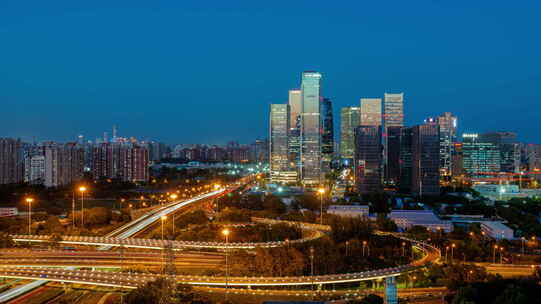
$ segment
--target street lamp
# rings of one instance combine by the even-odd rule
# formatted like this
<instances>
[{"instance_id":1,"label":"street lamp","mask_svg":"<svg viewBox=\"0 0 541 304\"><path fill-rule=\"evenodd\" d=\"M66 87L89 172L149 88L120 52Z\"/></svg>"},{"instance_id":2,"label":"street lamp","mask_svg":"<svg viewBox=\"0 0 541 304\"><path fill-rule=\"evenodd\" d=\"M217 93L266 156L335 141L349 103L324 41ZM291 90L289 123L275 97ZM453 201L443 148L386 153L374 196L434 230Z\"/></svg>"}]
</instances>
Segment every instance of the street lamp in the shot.
<instances>
[{"instance_id":1,"label":"street lamp","mask_svg":"<svg viewBox=\"0 0 541 304\"><path fill-rule=\"evenodd\" d=\"M178 198L177 194L171 194L170 197L172 200L176 200Z\"/></svg>"},{"instance_id":2,"label":"street lamp","mask_svg":"<svg viewBox=\"0 0 541 304\"><path fill-rule=\"evenodd\" d=\"M503 264L502 259L504 248L505 247L500 246L500 264Z\"/></svg>"},{"instance_id":3,"label":"street lamp","mask_svg":"<svg viewBox=\"0 0 541 304\"><path fill-rule=\"evenodd\" d=\"M226 246L225 249L225 253L226 271L226 280L225 284L226 292L226 300L227 302L228 290L229 273L228 256L228 245L230 230L226 228L222 230L222 234L224 235L225 239Z\"/></svg>"},{"instance_id":4,"label":"street lamp","mask_svg":"<svg viewBox=\"0 0 541 304\"><path fill-rule=\"evenodd\" d=\"M33 198L29 197L25 199L25 200L28 205L28 211L29 209L28 216L28 235L32 234L31 233L31 205L34 200Z\"/></svg>"},{"instance_id":5,"label":"street lamp","mask_svg":"<svg viewBox=\"0 0 541 304\"><path fill-rule=\"evenodd\" d=\"M322 226L323 222L323 194L325 193L325 189L321 188L317 190L320 195L320 223Z\"/></svg>"},{"instance_id":6,"label":"street lamp","mask_svg":"<svg viewBox=\"0 0 541 304\"><path fill-rule=\"evenodd\" d=\"M496 250L498 249L498 245L494 245L493 250L493 262L495 265L496 255Z\"/></svg>"},{"instance_id":7,"label":"street lamp","mask_svg":"<svg viewBox=\"0 0 541 304\"><path fill-rule=\"evenodd\" d=\"M78 187L81 194L81 228L85 227L84 226L84 192L88 189L84 186Z\"/></svg>"},{"instance_id":8,"label":"street lamp","mask_svg":"<svg viewBox=\"0 0 541 304\"><path fill-rule=\"evenodd\" d=\"M454 249L456 246L456 244L452 243L451 246L451 261L453 261L454 257Z\"/></svg>"},{"instance_id":9,"label":"street lamp","mask_svg":"<svg viewBox=\"0 0 541 304\"><path fill-rule=\"evenodd\" d=\"M164 223L167 219L167 216L163 215L161 217L161 225L162 223L161 228L162 228L161 230L162 234L161 232L162 236L161 234L162 242L164 239Z\"/></svg>"},{"instance_id":10,"label":"street lamp","mask_svg":"<svg viewBox=\"0 0 541 304\"><path fill-rule=\"evenodd\" d=\"M312 291L314 288L314 247L310 247L310 251L311 267L311 283Z\"/></svg>"},{"instance_id":11,"label":"street lamp","mask_svg":"<svg viewBox=\"0 0 541 304\"><path fill-rule=\"evenodd\" d=\"M523 256L525 251L524 244L526 239L524 238L526 237L521 237L522 248L521 252L522 250L522 254Z\"/></svg>"}]
</instances>

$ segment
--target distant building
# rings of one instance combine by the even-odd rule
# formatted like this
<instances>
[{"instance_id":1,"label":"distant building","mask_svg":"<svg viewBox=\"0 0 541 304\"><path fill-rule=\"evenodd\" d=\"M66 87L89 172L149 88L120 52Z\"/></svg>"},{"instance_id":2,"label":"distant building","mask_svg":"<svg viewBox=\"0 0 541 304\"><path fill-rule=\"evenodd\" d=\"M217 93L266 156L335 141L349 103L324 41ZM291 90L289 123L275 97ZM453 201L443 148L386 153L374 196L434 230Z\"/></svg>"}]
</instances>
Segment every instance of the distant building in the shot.
<instances>
[{"instance_id":1,"label":"distant building","mask_svg":"<svg viewBox=\"0 0 541 304\"><path fill-rule=\"evenodd\" d=\"M49 145L45 147L45 172L44 185L47 187L56 187L68 185L83 179L84 163L84 150L75 143L67 143L65 144L59 144Z\"/></svg>"},{"instance_id":2,"label":"distant building","mask_svg":"<svg viewBox=\"0 0 541 304\"><path fill-rule=\"evenodd\" d=\"M13 217L18 215L18 209L14 207L12 208L0 208L0 217Z\"/></svg>"},{"instance_id":3,"label":"distant building","mask_svg":"<svg viewBox=\"0 0 541 304\"><path fill-rule=\"evenodd\" d=\"M382 103L381 98L360 98L360 125L367 126L382 126Z\"/></svg>"},{"instance_id":4,"label":"distant building","mask_svg":"<svg viewBox=\"0 0 541 304\"><path fill-rule=\"evenodd\" d=\"M381 126L358 126L355 130L355 151L354 166L355 184L358 192L364 194L382 191L382 178L381 174L382 156L381 133Z\"/></svg>"},{"instance_id":5,"label":"distant building","mask_svg":"<svg viewBox=\"0 0 541 304\"><path fill-rule=\"evenodd\" d=\"M428 121L424 124L412 127L412 185L411 192L420 196L427 195L440 195L440 145L439 126L433 121Z\"/></svg>"},{"instance_id":6,"label":"distant building","mask_svg":"<svg viewBox=\"0 0 541 304\"><path fill-rule=\"evenodd\" d=\"M270 174L272 182L282 182L283 172L291 171L289 164L288 136L289 132L290 106L287 104L271 104L270 117Z\"/></svg>"},{"instance_id":7,"label":"distant building","mask_svg":"<svg viewBox=\"0 0 541 304\"><path fill-rule=\"evenodd\" d=\"M321 136L322 170L329 173L334 151L334 131L333 118L332 101L328 98L324 98L321 105L322 121L322 138Z\"/></svg>"},{"instance_id":8,"label":"distant building","mask_svg":"<svg viewBox=\"0 0 541 304\"><path fill-rule=\"evenodd\" d=\"M453 162L454 145L457 140L457 117L450 112L446 112L438 117L437 118L437 124L439 125L440 143L440 172L442 177L449 176L453 175L452 174L453 165L452 160Z\"/></svg>"},{"instance_id":9,"label":"distant building","mask_svg":"<svg viewBox=\"0 0 541 304\"><path fill-rule=\"evenodd\" d=\"M385 173L393 174L393 172L387 169L387 166L393 166L388 159L389 154L388 149L388 144L389 128L394 127L404 127L404 93L384 93L383 110L383 128L382 132L383 142L383 148L384 152L383 159L383 165L385 169ZM392 180L395 176L385 176L385 179L391 182L395 182Z\"/></svg>"},{"instance_id":10,"label":"distant building","mask_svg":"<svg viewBox=\"0 0 541 304\"><path fill-rule=\"evenodd\" d=\"M294 170L299 170L300 166L300 148L301 150L300 139L302 106L302 91L299 89L294 89L289 91L289 98L288 103L290 107L289 134L289 157L290 165Z\"/></svg>"},{"instance_id":11,"label":"distant building","mask_svg":"<svg viewBox=\"0 0 541 304\"><path fill-rule=\"evenodd\" d=\"M45 154L41 155L35 155L25 158L25 173L26 171L25 182L32 184L43 184L45 179Z\"/></svg>"},{"instance_id":12,"label":"distant building","mask_svg":"<svg viewBox=\"0 0 541 304\"><path fill-rule=\"evenodd\" d=\"M341 109L341 123L340 134L341 138L340 143L340 152L342 159L346 159L353 160L355 148L354 137L355 128L360 125L360 107L345 107Z\"/></svg>"},{"instance_id":13,"label":"distant building","mask_svg":"<svg viewBox=\"0 0 541 304\"><path fill-rule=\"evenodd\" d=\"M92 172L94 179L108 178L113 179L118 179L127 182L141 182L148 181L149 177L149 153L147 148L133 144L108 143L104 143L94 147L93 151Z\"/></svg>"},{"instance_id":14,"label":"distant building","mask_svg":"<svg viewBox=\"0 0 541 304\"><path fill-rule=\"evenodd\" d=\"M402 128L400 135L400 171L399 188L400 192L405 193L410 193L412 189L412 178L413 164L412 158L413 148L413 128Z\"/></svg>"},{"instance_id":15,"label":"distant building","mask_svg":"<svg viewBox=\"0 0 541 304\"><path fill-rule=\"evenodd\" d=\"M430 210L394 210L388 214L388 218L394 221L399 228L406 230L414 226L422 226L426 228L431 231L437 231L441 230L444 232L451 232L453 229L452 223L450 221L446 221L442 220L437 216Z\"/></svg>"},{"instance_id":16,"label":"distant building","mask_svg":"<svg viewBox=\"0 0 541 304\"><path fill-rule=\"evenodd\" d=\"M514 231L503 223L495 221L480 221L481 231L484 232L488 236L495 239L500 240L504 239L509 240L514 239Z\"/></svg>"},{"instance_id":17,"label":"distant building","mask_svg":"<svg viewBox=\"0 0 541 304\"><path fill-rule=\"evenodd\" d=\"M500 152L500 171L504 172L517 173L520 171L520 148L519 144L517 140L517 134L513 132L501 131L497 132L490 132L479 135L479 142L491 143L497 146Z\"/></svg>"},{"instance_id":18,"label":"distant building","mask_svg":"<svg viewBox=\"0 0 541 304\"><path fill-rule=\"evenodd\" d=\"M369 215L369 206L363 205L330 205L327 210L327 213L339 216L346 217L368 217Z\"/></svg>"},{"instance_id":19,"label":"distant building","mask_svg":"<svg viewBox=\"0 0 541 304\"><path fill-rule=\"evenodd\" d=\"M302 73L301 89L302 93L302 108L301 119L300 142L301 147L300 158L300 178L304 185L312 186L321 184L322 179L321 160L321 112L320 105L322 97L321 92L321 80L322 76L319 72L311 71L306 71Z\"/></svg>"},{"instance_id":20,"label":"distant building","mask_svg":"<svg viewBox=\"0 0 541 304\"><path fill-rule=\"evenodd\" d=\"M10 184L21 183L23 180L24 162L22 145L21 141L9 138L0 138L0 184Z\"/></svg>"},{"instance_id":21,"label":"distant building","mask_svg":"<svg viewBox=\"0 0 541 304\"><path fill-rule=\"evenodd\" d=\"M463 136L462 152L463 158L463 164L464 172L471 177L476 178L482 178L501 171L501 156L500 151L497 145L493 143L481 141L478 134L469 134L465 133Z\"/></svg>"},{"instance_id":22,"label":"distant building","mask_svg":"<svg viewBox=\"0 0 541 304\"><path fill-rule=\"evenodd\" d=\"M390 183L395 185L399 184L400 180L401 168L401 160L400 156L402 139L402 135L404 127L395 126L391 126L387 128L387 138L386 136L387 145L386 154L387 164L385 167L385 180Z\"/></svg>"}]
</instances>

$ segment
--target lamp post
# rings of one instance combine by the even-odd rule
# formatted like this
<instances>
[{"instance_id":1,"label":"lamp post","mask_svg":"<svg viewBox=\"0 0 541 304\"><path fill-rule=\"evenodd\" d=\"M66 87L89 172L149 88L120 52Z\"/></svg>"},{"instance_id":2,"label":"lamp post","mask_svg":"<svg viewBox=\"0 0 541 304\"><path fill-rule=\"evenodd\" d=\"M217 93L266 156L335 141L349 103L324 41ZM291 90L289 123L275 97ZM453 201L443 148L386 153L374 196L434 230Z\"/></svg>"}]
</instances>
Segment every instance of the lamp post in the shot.
<instances>
[{"instance_id":1,"label":"lamp post","mask_svg":"<svg viewBox=\"0 0 541 304\"><path fill-rule=\"evenodd\" d=\"M222 234L224 235L225 239L226 246L225 249L225 253L226 271L226 280L225 284L226 292L226 300L227 302L228 292L228 288L229 274L228 255L228 245L230 230L226 228L227 229L222 230Z\"/></svg>"},{"instance_id":2,"label":"lamp post","mask_svg":"<svg viewBox=\"0 0 541 304\"><path fill-rule=\"evenodd\" d=\"M493 262L495 265L496 255L496 250L498 249L498 245L494 245L493 250Z\"/></svg>"},{"instance_id":3,"label":"lamp post","mask_svg":"<svg viewBox=\"0 0 541 304\"><path fill-rule=\"evenodd\" d=\"M322 226L323 222L323 194L325 193L325 189L321 188L317 190L320 195L320 223Z\"/></svg>"},{"instance_id":4,"label":"lamp post","mask_svg":"<svg viewBox=\"0 0 541 304\"><path fill-rule=\"evenodd\" d=\"M164 224L167 219L167 216L163 215L161 217L161 237L163 243L164 240Z\"/></svg>"},{"instance_id":5,"label":"lamp post","mask_svg":"<svg viewBox=\"0 0 541 304\"><path fill-rule=\"evenodd\" d=\"M363 241L362 243L363 247L362 246L363 250L362 253L363 251L363 258L365 255L365 250L367 243L367 241Z\"/></svg>"},{"instance_id":6,"label":"lamp post","mask_svg":"<svg viewBox=\"0 0 541 304\"><path fill-rule=\"evenodd\" d=\"M504 249L501 245L500 248L500 264L503 264L503 259L502 259L503 257L503 253Z\"/></svg>"},{"instance_id":7,"label":"lamp post","mask_svg":"<svg viewBox=\"0 0 541 304\"><path fill-rule=\"evenodd\" d=\"M345 242L346 256L350 255L349 254L349 250L348 252L349 246L349 241L347 241Z\"/></svg>"},{"instance_id":8,"label":"lamp post","mask_svg":"<svg viewBox=\"0 0 541 304\"><path fill-rule=\"evenodd\" d=\"M524 242L525 244L525 237L521 237L522 248L521 249L522 255L524 255L525 251Z\"/></svg>"},{"instance_id":9,"label":"lamp post","mask_svg":"<svg viewBox=\"0 0 541 304\"><path fill-rule=\"evenodd\" d=\"M451 261L453 261L454 257L454 249L456 246L456 244L452 243L451 246Z\"/></svg>"},{"instance_id":10,"label":"lamp post","mask_svg":"<svg viewBox=\"0 0 541 304\"><path fill-rule=\"evenodd\" d=\"M81 194L81 228L85 227L84 226L84 194L87 189L85 186L81 186L80 188L79 186L79 190Z\"/></svg>"},{"instance_id":11,"label":"lamp post","mask_svg":"<svg viewBox=\"0 0 541 304\"><path fill-rule=\"evenodd\" d=\"M311 267L311 283L312 291L314 288L314 247L310 247L310 251Z\"/></svg>"},{"instance_id":12,"label":"lamp post","mask_svg":"<svg viewBox=\"0 0 541 304\"><path fill-rule=\"evenodd\" d=\"M33 198L29 197L25 199L25 200L28 205L28 211L29 209L28 216L28 235L32 234L31 233L31 205L34 200Z\"/></svg>"},{"instance_id":13,"label":"lamp post","mask_svg":"<svg viewBox=\"0 0 541 304\"><path fill-rule=\"evenodd\" d=\"M402 256L405 256L405 249L406 243L404 242L402 242Z\"/></svg>"}]
</instances>

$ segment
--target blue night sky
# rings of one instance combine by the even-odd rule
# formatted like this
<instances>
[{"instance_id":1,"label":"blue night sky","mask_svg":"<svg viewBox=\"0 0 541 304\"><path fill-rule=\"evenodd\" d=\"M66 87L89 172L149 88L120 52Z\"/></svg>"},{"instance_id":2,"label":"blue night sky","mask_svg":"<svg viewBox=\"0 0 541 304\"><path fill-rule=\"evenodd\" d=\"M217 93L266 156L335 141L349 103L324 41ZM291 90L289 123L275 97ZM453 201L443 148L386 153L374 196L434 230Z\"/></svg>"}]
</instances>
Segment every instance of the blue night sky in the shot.
<instances>
[{"instance_id":1,"label":"blue night sky","mask_svg":"<svg viewBox=\"0 0 541 304\"><path fill-rule=\"evenodd\" d=\"M518 132L521 140L541 143L538 126L541 112L541 42L539 38L541 1L264 1L42 1L2 0L0 4L0 102L1 106L0 135L42 140L73 140L80 133L92 140L117 123L120 136L135 136L141 139L156 139L171 143L222 143L232 139L247 142L267 135L269 104L286 102L288 89L298 87L302 70L317 70L323 73L323 94L333 99L337 135L339 107L357 105L360 97L379 97L385 92L405 92L407 124L419 123L426 117L449 111L458 114L461 131L485 131L505 129Z\"/></svg>"}]
</instances>

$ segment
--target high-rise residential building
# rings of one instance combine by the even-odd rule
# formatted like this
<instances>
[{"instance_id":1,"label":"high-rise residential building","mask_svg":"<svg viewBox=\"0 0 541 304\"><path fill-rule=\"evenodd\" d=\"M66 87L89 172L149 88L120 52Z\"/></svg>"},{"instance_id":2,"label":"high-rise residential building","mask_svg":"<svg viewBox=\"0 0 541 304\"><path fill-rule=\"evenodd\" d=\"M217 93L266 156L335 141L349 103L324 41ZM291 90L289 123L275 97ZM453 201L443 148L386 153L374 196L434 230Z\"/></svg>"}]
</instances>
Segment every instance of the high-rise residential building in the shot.
<instances>
[{"instance_id":1,"label":"high-rise residential building","mask_svg":"<svg viewBox=\"0 0 541 304\"><path fill-rule=\"evenodd\" d=\"M493 144L497 145L500 151L500 170L503 172L518 173L520 170L520 156L521 158L520 146L517 140L517 134L513 132L503 131L499 131L497 132L492 132L484 133L479 136L479 140L482 142L494 143Z\"/></svg>"},{"instance_id":2,"label":"high-rise residential building","mask_svg":"<svg viewBox=\"0 0 541 304\"><path fill-rule=\"evenodd\" d=\"M500 151L497 145L493 143L480 141L479 134L471 133L463 133L462 153L464 173L473 178L491 177L495 173L500 172L501 168Z\"/></svg>"},{"instance_id":3,"label":"high-rise residential building","mask_svg":"<svg viewBox=\"0 0 541 304\"><path fill-rule=\"evenodd\" d=\"M411 192L420 196L429 195L440 195L440 144L439 125L433 120L429 120L424 124L412 127L412 185Z\"/></svg>"},{"instance_id":4,"label":"high-rise residential building","mask_svg":"<svg viewBox=\"0 0 541 304\"><path fill-rule=\"evenodd\" d=\"M453 153L454 145L457 140L457 117L450 112L446 112L441 115L437 117L437 122L439 126L440 132L440 172L442 177L447 177L453 175L452 168L453 168L452 161L452 157Z\"/></svg>"},{"instance_id":5,"label":"high-rise residential building","mask_svg":"<svg viewBox=\"0 0 541 304\"><path fill-rule=\"evenodd\" d=\"M47 187L56 187L68 185L83 179L84 161L84 150L75 143L67 143L65 144L50 144L45 147L45 164L44 185Z\"/></svg>"},{"instance_id":6,"label":"high-rise residential building","mask_svg":"<svg viewBox=\"0 0 541 304\"><path fill-rule=\"evenodd\" d=\"M289 161L288 136L289 132L290 110L290 106L287 104L271 104L270 109L270 174L272 182L283 182L283 173L290 171Z\"/></svg>"},{"instance_id":7,"label":"high-rise residential building","mask_svg":"<svg viewBox=\"0 0 541 304\"><path fill-rule=\"evenodd\" d=\"M303 184L311 186L321 184L322 179L321 160L321 115L320 106L322 97L321 90L321 80L322 76L319 72L311 71L306 71L302 73L301 90L302 104L300 139L301 150L300 148L300 177Z\"/></svg>"},{"instance_id":8,"label":"high-rise residential building","mask_svg":"<svg viewBox=\"0 0 541 304\"><path fill-rule=\"evenodd\" d=\"M329 172L330 170L334 149L334 133L333 118L332 101L328 98L324 98L321 105L322 125L321 154L322 152L322 168L324 172Z\"/></svg>"},{"instance_id":9,"label":"high-rise residential building","mask_svg":"<svg viewBox=\"0 0 541 304\"><path fill-rule=\"evenodd\" d=\"M289 123L290 123L289 127L290 129L294 128L298 128L298 125L300 120L300 116L302 112L302 91L299 89L293 89L289 90L288 98L288 102L290 109L290 118Z\"/></svg>"},{"instance_id":10,"label":"high-rise residential building","mask_svg":"<svg viewBox=\"0 0 541 304\"><path fill-rule=\"evenodd\" d=\"M45 178L45 154L39 155L30 155L25 158L25 182L32 184L44 184Z\"/></svg>"},{"instance_id":11,"label":"high-rise residential building","mask_svg":"<svg viewBox=\"0 0 541 304\"><path fill-rule=\"evenodd\" d=\"M302 91L299 89L293 89L289 91L289 96L288 102L290 109L289 132L289 156L290 166L296 170L300 169L300 148L301 150L300 141L301 118L302 108Z\"/></svg>"},{"instance_id":12,"label":"high-rise residential building","mask_svg":"<svg viewBox=\"0 0 541 304\"><path fill-rule=\"evenodd\" d=\"M360 194L364 194L381 191L382 187L381 171L382 157L381 132L381 126L362 126L362 125L355 128L355 148L354 167L355 183L357 190Z\"/></svg>"},{"instance_id":13,"label":"high-rise residential building","mask_svg":"<svg viewBox=\"0 0 541 304\"><path fill-rule=\"evenodd\" d=\"M365 126L382 126L382 105L381 98L360 98L360 125Z\"/></svg>"},{"instance_id":14,"label":"high-rise residential building","mask_svg":"<svg viewBox=\"0 0 541 304\"><path fill-rule=\"evenodd\" d=\"M402 143L402 135L404 127L392 126L387 129L387 141L388 145L387 154L388 164L385 168L386 181L393 185L398 185L400 180L400 174L401 170L400 166L401 162L400 159L400 155Z\"/></svg>"},{"instance_id":15,"label":"high-rise residential building","mask_svg":"<svg viewBox=\"0 0 541 304\"><path fill-rule=\"evenodd\" d=\"M92 169L93 179L100 179L104 178L117 179L127 182L143 182L148 180L149 176L148 170L149 162L149 153L147 148L133 144L109 143L103 143L94 147L93 152Z\"/></svg>"},{"instance_id":16,"label":"high-rise residential building","mask_svg":"<svg viewBox=\"0 0 541 304\"><path fill-rule=\"evenodd\" d=\"M340 137L341 135L340 144L340 152L342 159L353 160L355 148L355 144L354 137L355 128L360 125L360 107L345 107L341 109L341 116Z\"/></svg>"},{"instance_id":17,"label":"high-rise residential building","mask_svg":"<svg viewBox=\"0 0 541 304\"><path fill-rule=\"evenodd\" d=\"M389 152L388 149L388 129L391 127L404 127L404 111L403 107L404 99L404 93L398 93L397 94L391 93L384 93L383 110L383 128L382 133L384 150L383 155L383 164L385 175L385 180L392 182L392 178L387 175L391 173L391 171L387 169L388 165Z\"/></svg>"},{"instance_id":18,"label":"high-rise residential building","mask_svg":"<svg viewBox=\"0 0 541 304\"><path fill-rule=\"evenodd\" d=\"M10 184L19 183L23 181L24 161L23 153L23 149L21 141L9 138L0 138L0 184Z\"/></svg>"}]
</instances>

